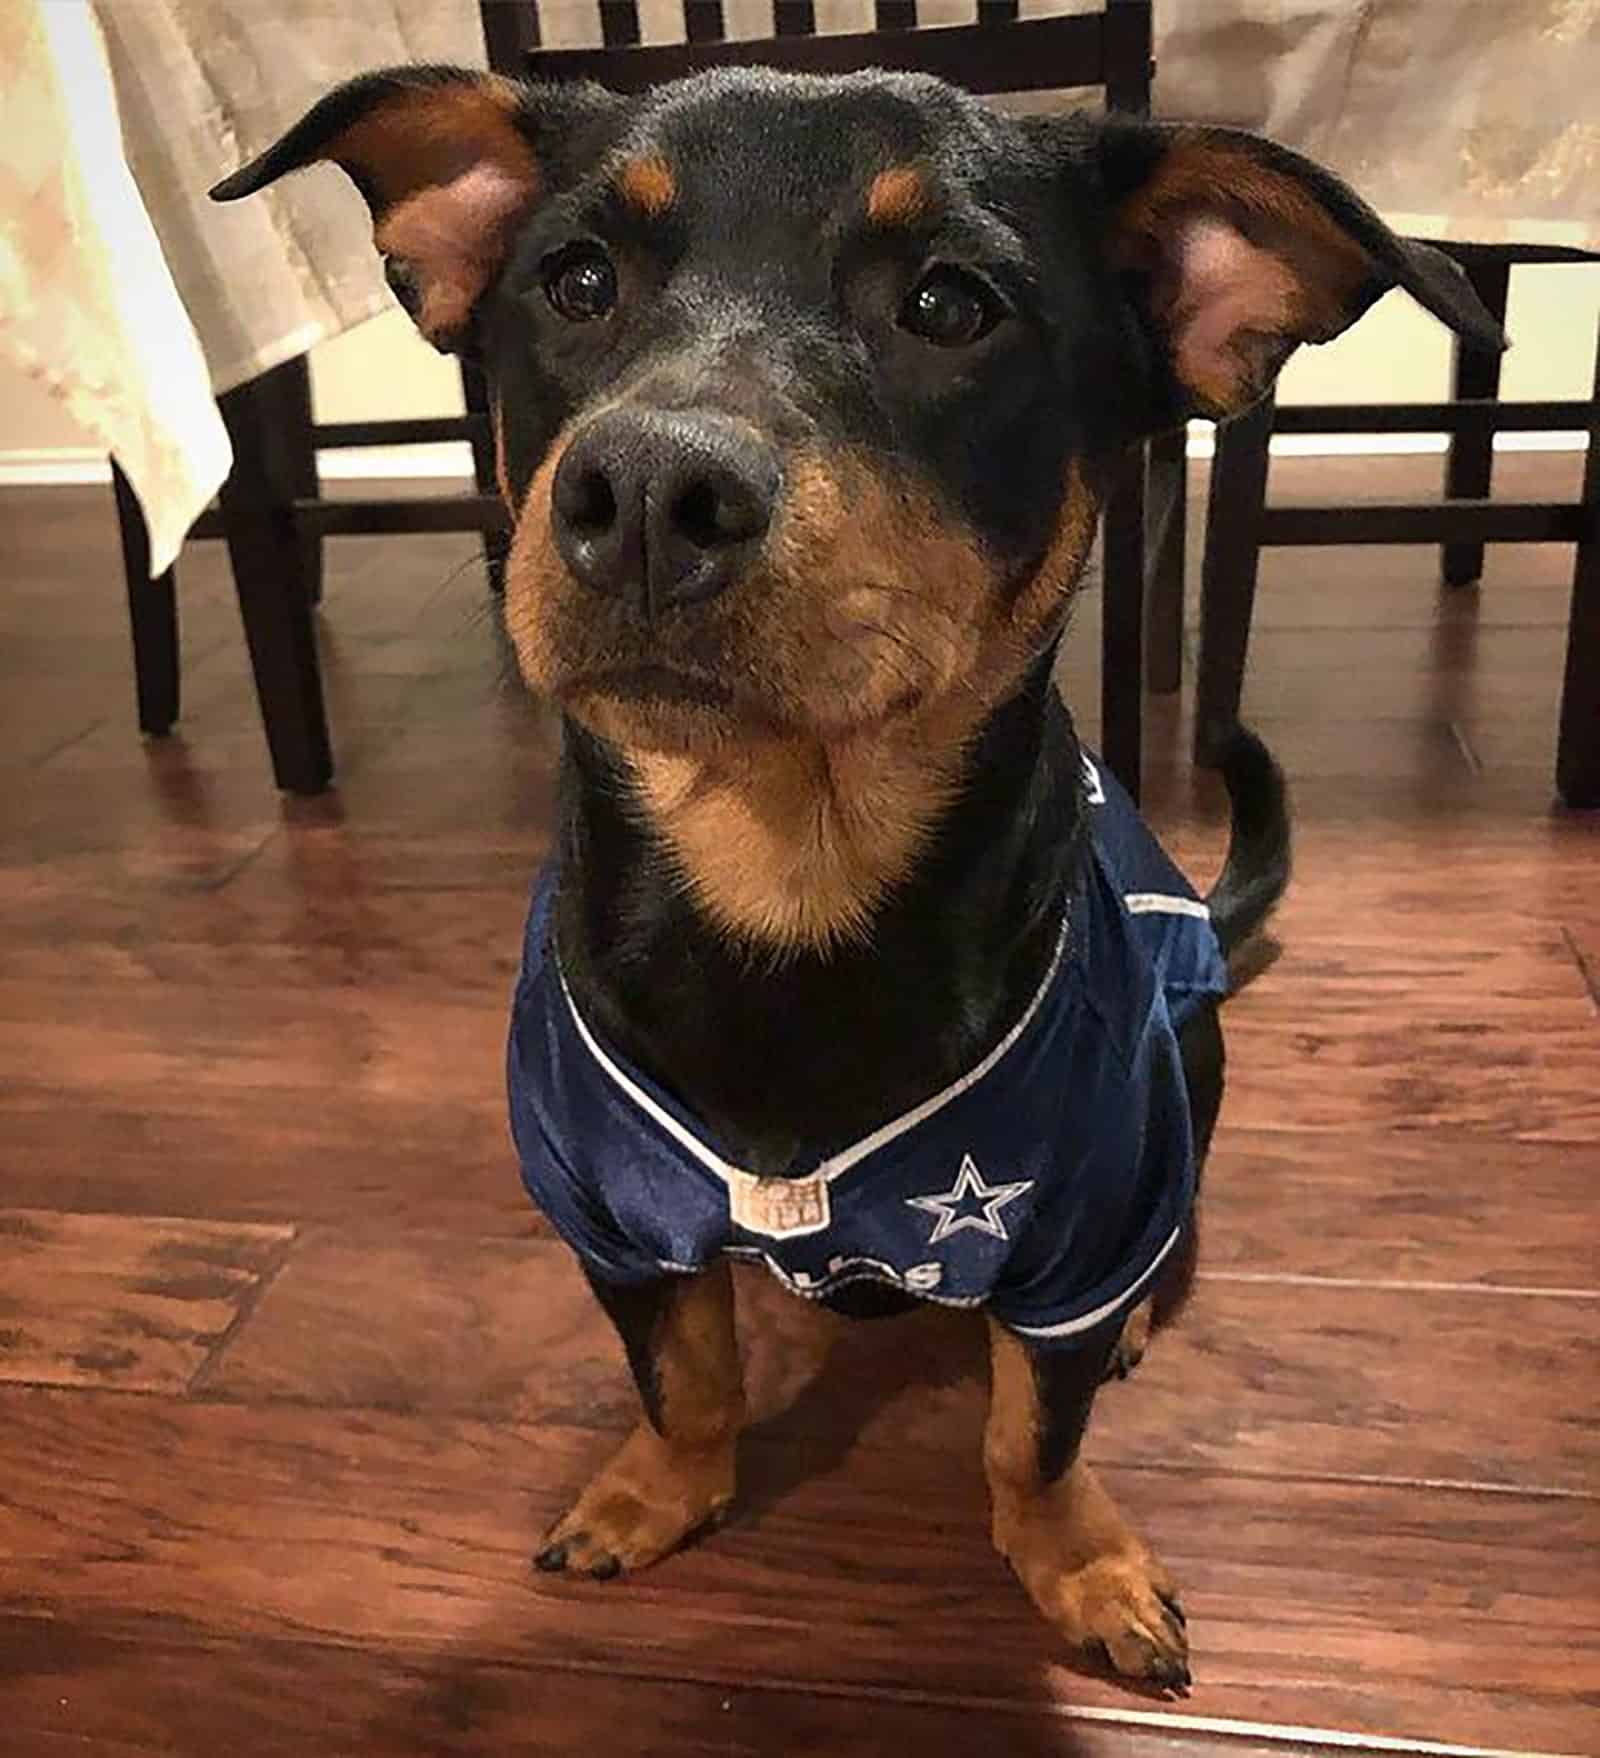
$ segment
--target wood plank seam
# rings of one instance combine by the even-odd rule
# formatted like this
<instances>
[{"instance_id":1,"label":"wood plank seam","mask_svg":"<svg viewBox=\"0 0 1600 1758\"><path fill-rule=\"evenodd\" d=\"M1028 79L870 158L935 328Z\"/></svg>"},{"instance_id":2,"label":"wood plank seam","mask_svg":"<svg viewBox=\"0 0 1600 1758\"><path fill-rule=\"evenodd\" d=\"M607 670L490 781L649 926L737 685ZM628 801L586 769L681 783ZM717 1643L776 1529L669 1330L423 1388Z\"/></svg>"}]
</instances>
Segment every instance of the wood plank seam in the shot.
<instances>
[{"instance_id":1,"label":"wood plank seam","mask_svg":"<svg viewBox=\"0 0 1600 1758\"><path fill-rule=\"evenodd\" d=\"M1470 1282L1406 1278L1349 1277L1290 1272L1234 1270L1200 1270L1195 1280L1240 1284L1343 1288L1374 1291L1488 1295L1522 1298L1547 1298L1561 1300L1600 1301L1600 1289L1589 1289L1508 1284L1485 1281Z\"/></svg>"},{"instance_id":2,"label":"wood plank seam","mask_svg":"<svg viewBox=\"0 0 1600 1758\"><path fill-rule=\"evenodd\" d=\"M103 715L90 721L79 730L64 736L56 743L47 747L40 753L30 758L28 768L41 769L58 757L86 741L108 723L109 716Z\"/></svg>"},{"instance_id":3,"label":"wood plank seam","mask_svg":"<svg viewBox=\"0 0 1600 1758\"><path fill-rule=\"evenodd\" d=\"M274 1251L255 1282L242 1297L233 1319L207 1353L187 1382L183 1396L190 1399L196 1398L220 1363L230 1345L249 1322L267 1292L289 1261L300 1239L301 1229L290 1221L291 1233Z\"/></svg>"},{"instance_id":4,"label":"wood plank seam","mask_svg":"<svg viewBox=\"0 0 1600 1758\"><path fill-rule=\"evenodd\" d=\"M1493 1496L1542 1502L1573 1502L1585 1504L1600 1502L1600 1491L1566 1486L1374 1472L1314 1472L1302 1470L1273 1471L1230 1463L1222 1467L1205 1461L1186 1463L1165 1463L1144 1459L1094 1460L1090 1462L1110 1467L1121 1475L1142 1474L1171 1477L1216 1477L1290 1485L1352 1486L1425 1491L1465 1497Z\"/></svg>"},{"instance_id":5,"label":"wood plank seam","mask_svg":"<svg viewBox=\"0 0 1600 1758\"><path fill-rule=\"evenodd\" d=\"M240 853L234 860L195 889L211 893L219 893L256 863L271 844L283 834L281 826L273 826L255 845Z\"/></svg>"},{"instance_id":6,"label":"wood plank seam","mask_svg":"<svg viewBox=\"0 0 1600 1758\"><path fill-rule=\"evenodd\" d=\"M262 1264L272 1262L293 1229L282 1223L229 1222L178 1215L128 1215L87 1210L17 1207L0 1212L0 1308L8 1319L0 1334L0 1380L66 1389L102 1388L149 1394L181 1394L218 1337L236 1322L240 1305L256 1291Z\"/></svg>"},{"instance_id":7,"label":"wood plank seam","mask_svg":"<svg viewBox=\"0 0 1600 1758\"><path fill-rule=\"evenodd\" d=\"M1600 1016L1600 972L1586 955L1570 928L1563 924L1561 928L1562 937L1576 965L1596 1014Z\"/></svg>"},{"instance_id":8,"label":"wood plank seam","mask_svg":"<svg viewBox=\"0 0 1600 1758\"><path fill-rule=\"evenodd\" d=\"M1470 772L1475 776L1482 776L1485 772L1485 765L1474 747L1466 730L1458 720L1453 719L1448 722L1448 731Z\"/></svg>"},{"instance_id":9,"label":"wood plank seam","mask_svg":"<svg viewBox=\"0 0 1600 1758\"><path fill-rule=\"evenodd\" d=\"M1254 1738L1274 1742L1305 1744L1364 1754L1403 1754L1410 1758L1584 1758L1583 1754L1468 1745L1352 1732L1306 1725L1282 1724L1170 1712L1112 1709L1089 1705L1061 1705L1056 1712L1065 1720L1164 1730L1168 1732L1212 1733L1231 1738Z\"/></svg>"}]
</instances>

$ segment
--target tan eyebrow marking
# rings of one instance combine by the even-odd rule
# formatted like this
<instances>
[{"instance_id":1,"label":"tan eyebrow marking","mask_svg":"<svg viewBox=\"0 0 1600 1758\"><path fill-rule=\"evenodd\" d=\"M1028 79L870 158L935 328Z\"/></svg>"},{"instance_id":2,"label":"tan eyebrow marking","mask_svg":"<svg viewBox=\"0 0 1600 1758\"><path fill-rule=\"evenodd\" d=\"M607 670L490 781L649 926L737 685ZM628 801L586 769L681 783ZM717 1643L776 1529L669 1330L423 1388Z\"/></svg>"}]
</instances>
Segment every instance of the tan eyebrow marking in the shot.
<instances>
[{"instance_id":1,"label":"tan eyebrow marking","mask_svg":"<svg viewBox=\"0 0 1600 1758\"><path fill-rule=\"evenodd\" d=\"M879 225L907 224L916 218L927 205L928 193L921 173L913 166L897 166L879 173L870 186L867 199L867 213L870 220Z\"/></svg>"},{"instance_id":2,"label":"tan eyebrow marking","mask_svg":"<svg viewBox=\"0 0 1600 1758\"><path fill-rule=\"evenodd\" d=\"M671 167L660 155L650 154L632 158L624 164L618 176L617 187L623 198L648 217L657 217L669 209L677 197L677 183Z\"/></svg>"}]
</instances>

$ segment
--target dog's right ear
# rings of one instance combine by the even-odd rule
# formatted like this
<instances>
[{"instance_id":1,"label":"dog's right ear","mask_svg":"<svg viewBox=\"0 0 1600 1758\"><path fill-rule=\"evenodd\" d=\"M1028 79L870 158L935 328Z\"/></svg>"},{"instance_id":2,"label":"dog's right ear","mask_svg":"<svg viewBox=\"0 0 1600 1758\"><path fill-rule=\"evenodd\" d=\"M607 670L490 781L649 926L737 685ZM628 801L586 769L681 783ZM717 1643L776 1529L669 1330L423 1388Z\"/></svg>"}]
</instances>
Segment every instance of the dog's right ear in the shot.
<instances>
[{"instance_id":1,"label":"dog's right ear","mask_svg":"<svg viewBox=\"0 0 1600 1758\"><path fill-rule=\"evenodd\" d=\"M390 284L426 338L446 352L461 344L476 305L503 266L520 225L547 186L553 139L610 111L620 100L593 87L526 87L480 71L452 67L408 66L366 74L328 93L274 145L209 191L213 200L230 201L257 192L287 173L325 160L340 165L366 200Z\"/></svg>"},{"instance_id":2,"label":"dog's right ear","mask_svg":"<svg viewBox=\"0 0 1600 1758\"><path fill-rule=\"evenodd\" d=\"M1096 128L1095 153L1110 221L1105 247L1165 355L1176 396L1166 414L1228 418L1263 395L1296 345L1328 341L1355 321L1382 293L1399 286L1478 349L1499 350L1505 338L1458 265L1437 249L1399 237L1339 179L1301 156L1264 139L1234 130L1111 119Z\"/></svg>"}]
</instances>

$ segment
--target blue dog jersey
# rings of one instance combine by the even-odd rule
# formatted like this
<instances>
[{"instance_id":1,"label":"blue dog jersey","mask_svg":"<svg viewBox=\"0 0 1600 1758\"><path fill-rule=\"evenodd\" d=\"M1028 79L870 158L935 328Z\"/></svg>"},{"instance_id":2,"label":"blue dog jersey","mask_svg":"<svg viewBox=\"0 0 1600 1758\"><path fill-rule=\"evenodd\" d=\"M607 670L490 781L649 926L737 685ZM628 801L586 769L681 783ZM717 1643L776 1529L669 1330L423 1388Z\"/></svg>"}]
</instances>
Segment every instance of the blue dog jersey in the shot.
<instances>
[{"instance_id":1,"label":"blue dog jersey","mask_svg":"<svg viewBox=\"0 0 1600 1758\"><path fill-rule=\"evenodd\" d=\"M625 1285L702 1269L721 1254L760 1262L792 1292L824 1301L863 1279L946 1305L988 1306L1002 1323L1041 1346L1070 1346L1126 1316L1177 1239L1194 1193L1195 1165L1176 1029L1202 999L1223 994L1226 968L1206 908L1156 842L1124 792L1085 758L1092 852L1047 974L1026 1010L978 1064L948 1087L797 1177L758 1177L737 1166L679 1101L602 1044L578 1012L560 971L550 925L558 875L548 871L534 889L507 1058L512 1128L529 1194L598 1280Z\"/></svg>"}]
</instances>

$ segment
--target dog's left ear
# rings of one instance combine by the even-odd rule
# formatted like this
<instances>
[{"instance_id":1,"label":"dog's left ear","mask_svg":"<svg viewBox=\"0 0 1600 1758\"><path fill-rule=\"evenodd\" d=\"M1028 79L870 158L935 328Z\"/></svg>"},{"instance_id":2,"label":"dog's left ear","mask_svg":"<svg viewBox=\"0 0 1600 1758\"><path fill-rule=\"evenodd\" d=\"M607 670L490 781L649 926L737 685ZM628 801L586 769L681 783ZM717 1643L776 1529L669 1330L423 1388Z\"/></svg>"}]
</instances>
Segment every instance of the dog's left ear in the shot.
<instances>
[{"instance_id":1,"label":"dog's left ear","mask_svg":"<svg viewBox=\"0 0 1600 1758\"><path fill-rule=\"evenodd\" d=\"M473 69L411 65L367 74L329 92L273 146L210 190L213 200L230 201L257 192L287 173L326 160L344 169L366 200L391 286L426 338L446 352L461 344L478 301L503 266L522 220L534 206L547 179L543 135L614 99L592 87L530 88Z\"/></svg>"},{"instance_id":2,"label":"dog's left ear","mask_svg":"<svg viewBox=\"0 0 1600 1758\"><path fill-rule=\"evenodd\" d=\"M1125 276L1161 344L1179 392L1177 413L1222 418L1242 411L1266 392L1289 354L1301 343L1328 341L1357 320L1379 296L1398 285L1476 347L1499 350L1505 336L1454 261L1433 248L1398 236L1341 181L1299 155L1253 135L1231 130L1111 120L1097 132L1097 154L1109 219L1108 255L1112 267Z\"/></svg>"}]
</instances>

